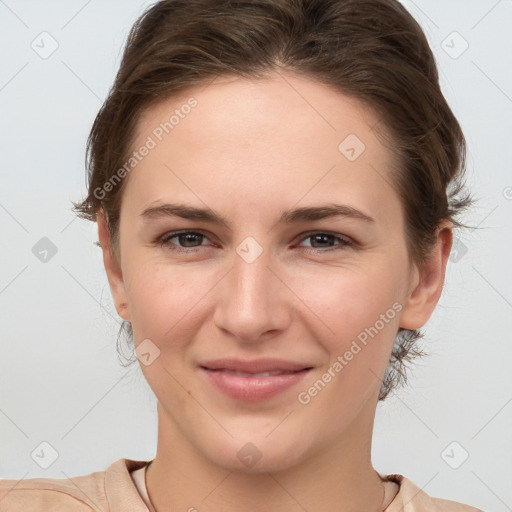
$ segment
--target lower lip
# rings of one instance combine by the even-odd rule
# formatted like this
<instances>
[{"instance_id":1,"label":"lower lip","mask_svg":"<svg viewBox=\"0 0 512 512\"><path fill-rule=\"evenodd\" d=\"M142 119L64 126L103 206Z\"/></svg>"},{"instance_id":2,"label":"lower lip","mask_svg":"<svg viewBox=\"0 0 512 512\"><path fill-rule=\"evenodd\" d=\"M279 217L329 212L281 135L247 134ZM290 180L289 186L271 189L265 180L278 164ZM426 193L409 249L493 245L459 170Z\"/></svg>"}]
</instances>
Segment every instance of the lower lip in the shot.
<instances>
[{"instance_id":1,"label":"lower lip","mask_svg":"<svg viewBox=\"0 0 512 512\"><path fill-rule=\"evenodd\" d=\"M223 371L200 368L201 372L205 375L208 380L214 387L233 399L249 402L255 402L269 399L290 388L298 383L309 373L311 369L306 369L298 372L264 377L246 377L234 375Z\"/></svg>"}]
</instances>

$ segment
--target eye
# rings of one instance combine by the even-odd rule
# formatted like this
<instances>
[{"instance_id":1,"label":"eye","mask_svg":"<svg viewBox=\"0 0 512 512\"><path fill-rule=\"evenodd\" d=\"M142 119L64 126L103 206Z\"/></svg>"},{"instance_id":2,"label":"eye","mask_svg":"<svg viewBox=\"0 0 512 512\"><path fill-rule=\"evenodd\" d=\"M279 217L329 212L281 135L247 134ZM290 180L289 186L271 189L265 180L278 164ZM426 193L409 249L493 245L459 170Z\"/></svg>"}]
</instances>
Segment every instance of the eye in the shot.
<instances>
[{"instance_id":1,"label":"eye","mask_svg":"<svg viewBox=\"0 0 512 512\"><path fill-rule=\"evenodd\" d=\"M199 232L191 231L182 231L180 232L174 232L166 234L158 240L161 246L165 246L172 250L183 252L196 252L192 250L202 245L200 242L197 246L196 242L206 239L206 235ZM181 244L185 244L184 247L178 246L174 243L170 241L175 238Z\"/></svg>"},{"instance_id":2,"label":"eye","mask_svg":"<svg viewBox=\"0 0 512 512\"><path fill-rule=\"evenodd\" d=\"M347 237L341 236L337 234L326 232L312 232L307 234L302 240L306 240L311 239L313 242L313 244L321 244L314 247L312 247L313 252L324 252L343 249L345 247L354 245L353 241ZM339 240L339 247L327 245L334 242Z\"/></svg>"},{"instance_id":3,"label":"eye","mask_svg":"<svg viewBox=\"0 0 512 512\"><path fill-rule=\"evenodd\" d=\"M168 248L168 249L180 252L196 252L198 248L202 246L202 242L208 239L206 235L200 232L194 231L181 231L168 233L158 239L159 244ZM349 247L354 245L353 241L347 237L332 233L318 231L309 233L301 239L303 241L311 239L313 245L306 249L317 253L343 249L345 247ZM338 241L338 247L329 245ZM176 242L171 241L176 238Z\"/></svg>"}]
</instances>

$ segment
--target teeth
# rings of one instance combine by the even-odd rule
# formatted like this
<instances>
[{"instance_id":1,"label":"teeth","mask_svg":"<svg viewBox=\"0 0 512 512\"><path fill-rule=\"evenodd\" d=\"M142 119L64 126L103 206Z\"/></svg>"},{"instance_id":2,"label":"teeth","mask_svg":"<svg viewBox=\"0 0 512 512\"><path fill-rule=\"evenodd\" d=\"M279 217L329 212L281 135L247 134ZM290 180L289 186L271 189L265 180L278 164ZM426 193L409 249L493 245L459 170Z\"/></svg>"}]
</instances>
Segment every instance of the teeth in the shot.
<instances>
[{"instance_id":1,"label":"teeth","mask_svg":"<svg viewBox=\"0 0 512 512\"><path fill-rule=\"evenodd\" d=\"M287 371L279 370L267 372L255 373L251 373L241 372L225 369L224 368L223 372L238 376L247 377L265 377L278 375L285 374L296 373L292 371Z\"/></svg>"}]
</instances>

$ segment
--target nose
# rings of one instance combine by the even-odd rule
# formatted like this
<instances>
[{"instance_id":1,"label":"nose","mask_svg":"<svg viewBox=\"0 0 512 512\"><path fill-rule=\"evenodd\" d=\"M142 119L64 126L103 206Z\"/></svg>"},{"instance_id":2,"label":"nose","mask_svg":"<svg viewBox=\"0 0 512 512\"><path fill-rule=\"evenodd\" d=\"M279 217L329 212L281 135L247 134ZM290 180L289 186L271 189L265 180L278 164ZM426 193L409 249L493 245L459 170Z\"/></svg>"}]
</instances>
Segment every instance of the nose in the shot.
<instances>
[{"instance_id":1,"label":"nose","mask_svg":"<svg viewBox=\"0 0 512 512\"><path fill-rule=\"evenodd\" d=\"M273 261L269 250L264 250L253 260L255 247L241 245L234 255L232 268L216 287L217 292L214 321L217 327L238 341L245 343L255 343L273 333L274 335L286 329L290 322L291 316L290 307L294 295L286 286L287 279L286 272Z\"/></svg>"}]
</instances>

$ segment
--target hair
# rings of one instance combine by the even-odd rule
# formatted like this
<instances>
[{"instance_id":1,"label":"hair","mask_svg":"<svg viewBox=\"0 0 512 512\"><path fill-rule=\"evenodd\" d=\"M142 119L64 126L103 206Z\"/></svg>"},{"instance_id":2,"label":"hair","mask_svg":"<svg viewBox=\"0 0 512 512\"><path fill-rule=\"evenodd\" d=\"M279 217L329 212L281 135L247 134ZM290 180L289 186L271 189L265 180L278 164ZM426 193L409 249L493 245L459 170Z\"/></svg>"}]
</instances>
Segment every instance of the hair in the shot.
<instances>
[{"instance_id":1,"label":"hair","mask_svg":"<svg viewBox=\"0 0 512 512\"><path fill-rule=\"evenodd\" d=\"M462 181L466 163L466 145L463 133L441 90L435 60L422 28L400 3L395 0L162 0L149 7L131 28L115 80L94 122L87 141L88 196L80 203L73 203L75 213L82 218L96 222L98 213L104 214L108 225L113 255L119 257L119 219L122 196L128 177L124 177L117 186L104 187L128 161L140 116L149 107L197 85L204 84L218 77L233 75L255 80L283 71L315 80L360 101L378 115L383 131L376 130L400 162L392 172L392 184L400 199L405 217L405 236L410 261L421 265L434 247L440 222L448 219L455 228L467 227L455 218L473 202ZM418 330L399 329L379 395L383 401L391 391L407 382L406 363L426 353L416 346L423 333ZM118 336L124 331L133 344L132 324L123 321Z\"/></svg>"}]
</instances>

